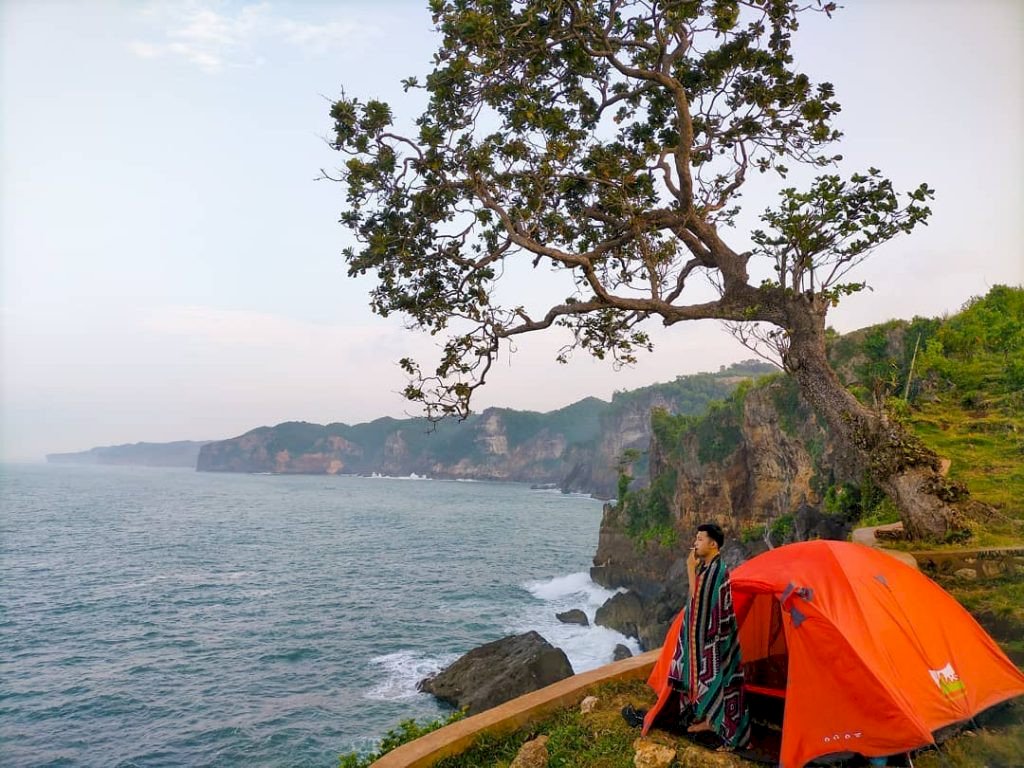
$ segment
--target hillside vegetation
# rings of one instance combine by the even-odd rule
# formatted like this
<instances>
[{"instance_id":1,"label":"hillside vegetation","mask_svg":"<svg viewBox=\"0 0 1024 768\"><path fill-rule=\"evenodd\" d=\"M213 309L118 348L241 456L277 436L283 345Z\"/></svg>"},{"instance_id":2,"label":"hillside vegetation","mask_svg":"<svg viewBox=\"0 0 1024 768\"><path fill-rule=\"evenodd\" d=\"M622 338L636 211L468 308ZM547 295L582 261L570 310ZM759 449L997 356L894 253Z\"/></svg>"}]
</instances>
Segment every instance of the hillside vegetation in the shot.
<instances>
[{"instance_id":1,"label":"hillside vegetation","mask_svg":"<svg viewBox=\"0 0 1024 768\"><path fill-rule=\"evenodd\" d=\"M849 377L848 384L861 400L887 409L891 417L906 421L927 446L949 462L949 478L964 484L975 499L990 506L994 514L974 524L974 544L996 546L1021 541L1024 527L1024 288L996 286L984 296L970 299L957 314L944 318L889 322L836 341L832 351L838 369Z\"/></svg>"},{"instance_id":2,"label":"hillside vegetation","mask_svg":"<svg viewBox=\"0 0 1024 768\"><path fill-rule=\"evenodd\" d=\"M948 317L895 320L843 335L830 334L830 360L841 380L863 402L904 423L949 465L949 479L963 484L989 511L972 523L971 540L977 546L1011 545L1024 540L1024 289L996 285L986 296L971 298L957 314ZM774 424L777 441L800 443L800 453L812 468L806 491L807 501L827 519L825 527L833 530L898 521L897 509L843 454L820 419L816 421L791 378L780 374L741 385L722 401L695 416L654 411L651 423L659 465L652 467L648 490L635 488L623 494L627 531L635 538L668 540L685 502L678 489L710 469L743 474L751 470L751 433ZM766 515L746 508L734 531L749 541L760 539L768 528L775 544L800 539L792 514ZM763 404L770 401L773 413L765 415ZM694 460L705 469L692 470Z\"/></svg>"}]
</instances>

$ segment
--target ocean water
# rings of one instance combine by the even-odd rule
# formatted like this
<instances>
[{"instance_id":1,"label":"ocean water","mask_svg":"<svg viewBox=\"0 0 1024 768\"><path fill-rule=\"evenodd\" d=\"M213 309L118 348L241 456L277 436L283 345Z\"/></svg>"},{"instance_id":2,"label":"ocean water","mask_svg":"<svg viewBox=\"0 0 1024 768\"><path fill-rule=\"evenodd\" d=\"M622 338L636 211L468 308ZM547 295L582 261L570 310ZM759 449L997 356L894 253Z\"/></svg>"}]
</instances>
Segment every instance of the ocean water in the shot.
<instances>
[{"instance_id":1,"label":"ocean water","mask_svg":"<svg viewBox=\"0 0 1024 768\"><path fill-rule=\"evenodd\" d=\"M593 614L612 593L591 583L587 573L596 545L601 508L595 500L511 484L373 478L212 474L166 469L7 465L0 476L0 764L7 766L335 766L340 753L369 748L402 718L438 718L446 710L415 688L416 682L481 643L534 628L566 652L577 672L609 662L615 643L637 644L608 629L560 624L553 614L575 606Z\"/></svg>"}]
</instances>

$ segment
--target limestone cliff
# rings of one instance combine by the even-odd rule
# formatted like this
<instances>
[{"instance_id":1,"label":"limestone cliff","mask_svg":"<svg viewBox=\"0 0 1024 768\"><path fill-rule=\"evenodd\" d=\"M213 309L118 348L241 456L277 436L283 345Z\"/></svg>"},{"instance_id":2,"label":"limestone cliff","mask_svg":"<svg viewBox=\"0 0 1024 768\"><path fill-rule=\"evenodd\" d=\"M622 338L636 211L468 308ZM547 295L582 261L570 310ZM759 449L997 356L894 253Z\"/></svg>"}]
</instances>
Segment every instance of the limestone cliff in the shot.
<instances>
[{"instance_id":1,"label":"limestone cliff","mask_svg":"<svg viewBox=\"0 0 1024 768\"><path fill-rule=\"evenodd\" d=\"M296 422L255 429L239 437L210 444L202 449L196 467L201 471L267 472L277 473L423 475L438 478L516 481L558 486L564 490L590 493L602 498L615 496L619 460L627 448L646 449L651 437L650 409L659 408L671 414L698 414L742 383L770 371L768 366L750 361L713 373L679 377L675 381L615 394L610 403L591 397L547 414L492 407L461 422L445 421L432 426L421 419L384 419L357 425L336 424L320 425Z\"/></svg>"},{"instance_id":2,"label":"limestone cliff","mask_svg":"<svg viewBox=\"0 0 1024 768\"><path fill-rule=\"evenodd\" d=\"M822 493L837 482L857 480L852 463L838 454L824 428L788 378L779 377L739 391L702 418L690 420L655 411L652 415L652 436L649 449L650 488L632 492L627 505L605 507L592 574L596 582L611 587L628 587L651 594L683 574L684 559L698 523L718 522L732 539L757 547L766 531L775 530L777 544L783 539L835 534L843 522L821 515Z\"/></svg>"}]
</instances>

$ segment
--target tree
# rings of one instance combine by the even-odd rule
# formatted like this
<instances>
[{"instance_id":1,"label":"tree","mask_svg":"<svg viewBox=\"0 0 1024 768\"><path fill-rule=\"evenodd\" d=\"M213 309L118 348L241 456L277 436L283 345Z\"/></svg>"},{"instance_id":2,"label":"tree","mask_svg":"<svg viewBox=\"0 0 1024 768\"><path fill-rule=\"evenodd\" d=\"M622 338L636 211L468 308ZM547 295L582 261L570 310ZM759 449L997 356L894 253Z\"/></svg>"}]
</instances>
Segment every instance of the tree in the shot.
<instances>
[{"instance_id":1,"label":"tree","mask_svg":"<svg viewBox=\"0 0 1024 768\"><path fill-rule=\"evenodd\" d=\"M573 346L626 363L652 344L641 324L652 317L667 326L696 318L769 325L783 365L836 435L856 448L875 480L895 501L911 537L943 537L963 529L963 491L939 476L937 457L885 415L862 406L840 383L825 358L825 320L828 309L865 284L846 281L848 273L881 244L926 222L932 190L923 184L903 195L876 169L844 178L821 174L806 191L784 188L778 206L763 213L750 250L738 252L719 233L736 222L740 192L758 174L788 175L787 162L826 168L842 158L827 151L841 136L831 123L840 108L831 85L794 70L790 40L804 14L835 11L831 1L756 0L429 0L435 23L443 38L427 81L404 80L405 89L425 89L430 101L409 136L398 133L388 104L345 97L333 104L334 147L348 156L342 172L348 199L340 221L354 232L359 246L345 251L350 275L375 274L370 306L382 316L398 311L414 325L446 338L440 364L426 375L414 360L401 361L410 379L404 395L423 404L429 417L464 416L503 344L520 335L562 325L573 333ZM540 313L495 297L507 266L523 260L572 275L571 295ZM693 298L700 282L714 286L713 297ZM751 278L750 266L760 266L768 278Z\"/></svg>"}]
</instances>

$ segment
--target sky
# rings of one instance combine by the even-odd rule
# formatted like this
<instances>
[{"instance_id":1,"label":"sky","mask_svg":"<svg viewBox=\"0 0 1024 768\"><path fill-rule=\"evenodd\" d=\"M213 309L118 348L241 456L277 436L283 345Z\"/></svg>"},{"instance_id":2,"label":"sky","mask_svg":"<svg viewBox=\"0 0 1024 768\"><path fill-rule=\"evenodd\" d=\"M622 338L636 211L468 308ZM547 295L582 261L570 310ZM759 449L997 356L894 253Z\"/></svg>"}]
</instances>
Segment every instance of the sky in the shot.
<instances>
[{"instance_id":1,"label":"sky","mask_svg":"<svg viewBox=\"0 0 1024 768\"><path fill-rule=\"evenodd\" d=\"M342 185L317 179L343 162L328 146L330 101L341 94L388 100L400 120L414 120L422 101L401 92L401 78L427 74L437 43L426 2L358 2L154 2L0 0L0 460L40 460L46 453L141 441L220 439L286 420L357 423L384 416L419 415L399 394L406 381L396 361L403 356L431 357L434 341L369 311L369 279L349 279L341 254L352 238L337 221L344 202ZM873 289L851 297L830 314L830 324L842 332L896 317L950 313L994 284L1024 284L1024 150L1024 5L1014 0L852 0L829 21L822 16L804 24L796 39L797 64L815 79L834 82L841 111L843 174L878 166L903 190L925 181L937 191L930 226L886 245L854 274ZM525 337L495 368L474 404L548 411L591 395L609 400L613 393L752 357L714 321L652 329L656 350L623 371L578 353L567 366L553 360L565 338L552 333ZM779 184L764 176L745 193L748 210L761 210L774 199Z\"/></svg>"}]
</instances>

